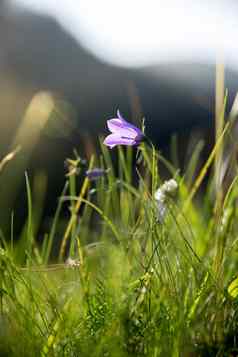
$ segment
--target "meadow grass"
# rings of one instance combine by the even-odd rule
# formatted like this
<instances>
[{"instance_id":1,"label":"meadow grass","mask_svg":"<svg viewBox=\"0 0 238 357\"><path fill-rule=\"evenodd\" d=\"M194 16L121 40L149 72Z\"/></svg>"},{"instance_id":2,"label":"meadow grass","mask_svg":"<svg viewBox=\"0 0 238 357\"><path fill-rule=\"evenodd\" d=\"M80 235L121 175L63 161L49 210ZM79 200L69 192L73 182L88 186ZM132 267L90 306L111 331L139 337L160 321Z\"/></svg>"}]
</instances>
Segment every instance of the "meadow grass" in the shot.
<instances>
[{"instance_id":1,"label":"meadow grass","mask_svg":"<svg viewBox=\"0 0 238 357\"><path fill-rule=\"evenodd\" d=\"M215 209L217 200L215 178L211 171L218 150L229 142L231 131L235 121L228 120L207 160L198 173L196 169L200 157L202 142L198 143L183 174L153 148L143 143L137 148L116 148L117 159L112 160L112 152L101 144L101 152L85 164L77 155L67 161L68 172L50 229L45 232L40 242L38 235L42 200L36 199L34 185L25 174L28 208L28 217L19 240L14 241L14 217L12 216L11 237L1 236L0 261L0 356L41 356L154 356L238 356L237 335L238 309L238 256L237 251L238 213L237 209L238 177L235 173L223 189L221 210ZM177 195L167 195L164 203L166 212L161 218L158 203L154 198L155 191L164 183L164 177L175 179L178 184ZM96 180L91 180L85 176L85 169L104 168L105 174ZM45 178L39 176L40 183ZM210 169L210 178L206 178Z\"/></svg>"}]
</instances>

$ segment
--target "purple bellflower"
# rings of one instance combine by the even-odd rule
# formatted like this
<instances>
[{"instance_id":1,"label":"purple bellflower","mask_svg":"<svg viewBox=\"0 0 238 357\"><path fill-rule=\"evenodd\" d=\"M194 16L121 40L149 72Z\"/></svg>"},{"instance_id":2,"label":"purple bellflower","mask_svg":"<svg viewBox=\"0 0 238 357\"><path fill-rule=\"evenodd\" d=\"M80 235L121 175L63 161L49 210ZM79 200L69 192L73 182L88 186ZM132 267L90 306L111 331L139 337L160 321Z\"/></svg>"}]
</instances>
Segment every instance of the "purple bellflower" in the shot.
<instances>
[{"instance_id":1,"label":"purple bellflower","mask_svg":"<svg viewBox=\"0 0 238 357\"><path fill-rule=\"evenodd\" d=\"M118 109L117 114L117 118L114 118L107 121L107 125L109 130L110 130L111 134L106 137L103 143L111 148L115 147L117 145L127 145L132 146L137 145L143 140L144 136L143 132L139 129L133 125L129 123L123 118Z\"/></svg>"}]
</instances>

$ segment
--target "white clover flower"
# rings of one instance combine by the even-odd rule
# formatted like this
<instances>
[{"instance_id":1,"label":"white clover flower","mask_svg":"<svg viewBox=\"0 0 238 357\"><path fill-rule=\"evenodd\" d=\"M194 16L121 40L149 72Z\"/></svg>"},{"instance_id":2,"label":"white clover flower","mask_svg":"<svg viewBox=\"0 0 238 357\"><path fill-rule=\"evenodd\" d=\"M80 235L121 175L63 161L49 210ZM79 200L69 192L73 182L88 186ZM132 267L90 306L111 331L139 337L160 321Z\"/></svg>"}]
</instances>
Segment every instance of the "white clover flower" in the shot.
<instances>
[{"instance_id":1,"label":"white clover flower","mask_svg":"<svg viewBox=\"0 0 238 357\"><path fill-rule=\"evenodd\" d=\"M155 192L154 196L155 200L160 202L162 203L166 200L166 196L162 189L160 188Z\"/></svg>"},{"instance_id":2,"label":"white clover flower","mask_svg":"<svg viewBox=\"0 0 238 357\"><path fill-rule=\"evenodd\" d=\"M158 215L157 217L159 222L162 224L164 221L167 211L167 205L166 200L167 196L175 194L178 188L178 184L177 183L174 179L170 179L170 180L164 182L164 184L160 186L154 195L154 199L156 200L157 204L158 212L157 210Z\"/></svg>"},{"instance_id":3,"label":"white clover flower","mask_svg":"<svg viewBox=\"0 0 238 357\"><path fill-rule=\"evenodd\" d=\"M161 187L161 189L164 194L169 193L167 194L172 194L176 193L177 189L178 189L178 185L176 181L174 179L170 179L170 180L164 182L164 183Z\"/></svg>"},{"instance_id":4,"label":"white clover flower","mask_svg":"<svg viewBox=\"0 0 238 357\"><path fill-rule=\"evenodd\" d=\"M166 196L163 191L160 188L155 192L154 197L157 203L157 217L159 222L162 223L163 223L166 213L167 209L165 199L166 201Z\"/></svg>"}]
</instances>

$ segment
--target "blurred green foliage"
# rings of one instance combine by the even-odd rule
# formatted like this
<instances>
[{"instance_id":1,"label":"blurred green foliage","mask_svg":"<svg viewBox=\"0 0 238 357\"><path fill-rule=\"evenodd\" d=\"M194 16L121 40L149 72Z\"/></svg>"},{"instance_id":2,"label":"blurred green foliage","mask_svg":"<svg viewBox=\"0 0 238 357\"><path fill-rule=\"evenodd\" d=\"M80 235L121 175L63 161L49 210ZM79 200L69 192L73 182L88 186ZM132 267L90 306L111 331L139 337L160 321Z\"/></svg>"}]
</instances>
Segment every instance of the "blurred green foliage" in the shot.
<instances>
[{"instance_id":1,"label":"blurred green foliage","mask_svg":"<svg viewBox=\"0 0 238 357\"><path fill-rule=\"evenodd\" d=\"M228 122L213 151L198 174L196 168L202 150L200 141L187 166L187 172L182 174L153 148L142 144L137 148L136 163L132 148L118 148L117 168L112 163L110 151L102 145L100 154L89 161L86 168L102 167L107 172L95 182L84 176L85 169L80 166L80 157L67 161L78 166L66 176L66 183L58 202L50 230L45 232L43 242L37 240L42 205L46 178L41 174L32 184L26 174L28 217L20 238L17 242L13 242L14 220L12 220L12 238L1 236L0 265L0 356L133 356L232 356L237 354L237 276L238 270L237 239L238 223L237 198L238 182L236 173L224 193L221 210L217 210L213 178L209 180L206 188L197 196L200 186L213 164L217 148L228 141L232 123ZM158 220L158 203L154 198L154 193L163 182L160 174L162 166L168 177L176 179L179 189L176 197L168 196L166 200L166 214L163 221ZM64 221L64 233L58 247L57 227L61 224L62 210L67 205L70 214ZM79 176L85 178L79 188ZM39 187L42 195L36 196ZM137 175L137 184L132 178Z\"/></svg>"}]
</instances>

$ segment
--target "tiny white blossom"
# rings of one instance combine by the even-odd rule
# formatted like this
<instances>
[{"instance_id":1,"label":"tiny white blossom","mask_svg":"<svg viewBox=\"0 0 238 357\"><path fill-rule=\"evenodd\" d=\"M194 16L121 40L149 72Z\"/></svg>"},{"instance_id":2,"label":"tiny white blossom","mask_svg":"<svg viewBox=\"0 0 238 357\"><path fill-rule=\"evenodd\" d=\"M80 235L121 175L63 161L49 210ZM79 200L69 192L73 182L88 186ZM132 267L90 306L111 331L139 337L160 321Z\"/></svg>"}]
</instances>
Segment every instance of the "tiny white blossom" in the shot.
<instances>
[{"instance_id":1,"label":"tiny white blossom","mask_svg":"<svg viewBox=\"0 0 238 357\"><path fill-rule=\"evenodd\" d=\"M159 222L162 223L163 223L166 213L167 210L165 201L166 199L166 197L163 191L160 188L155 192L154 197L157 202L157 217Z\"/></svg>"},{"instance_id":2,"label":"tiny white blossom","mask_svg":"<svg viewBox=\"0 0 238 357\"><path fill-rule=\"evenodd\" d=\"M160 186L156 192L155 191L154 197L157 203L158 213L158 221L161 223L163 223L165 217L167 212L166 196L175 194L178 188L178 184L177 183L174 179L170 179L170 180L164 182L164 184Z\"/></svg>"},{"instance_id":3,"label":"tiny white blossom","mask_svg":"<svg viewBox=\"0 0 238 357\"><path fill-rule=\"evenodd\" d=\"M155 193L154 196L155 200L160 202L162 203L164 202L166 198L165 194L161 189L160 187Z\"/></svg>"},{"instance_id":4,"label":"tiny white blossom","mask_svg":"<svg viewBox=\"0 0 238 357\"><path fill-rule=\"evenodd\" d=\"M177 183L174 179L170 179L170 180L164 182L164 183L161 187L161 191L165 193L172 194L176 192L178 188L178 184Z\"/></svg>"}]
</instances>

